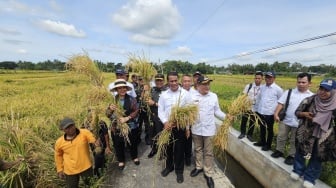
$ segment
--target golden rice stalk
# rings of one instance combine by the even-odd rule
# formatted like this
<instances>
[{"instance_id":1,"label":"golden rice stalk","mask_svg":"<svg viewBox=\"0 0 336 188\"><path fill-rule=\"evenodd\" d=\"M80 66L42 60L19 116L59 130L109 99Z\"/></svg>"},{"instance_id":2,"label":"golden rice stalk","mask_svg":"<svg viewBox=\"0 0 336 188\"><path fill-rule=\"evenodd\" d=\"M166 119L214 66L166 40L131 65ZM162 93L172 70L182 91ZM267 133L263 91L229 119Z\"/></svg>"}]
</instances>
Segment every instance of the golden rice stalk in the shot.
<instances>
[{"instance_id":1,"label":"golden rice stalk","mask_svg":"<svg viewBox=\"0 0 336 188\"><path fill-rule=\"evenodd\" d=\"M89 108L88 113L85 119L83 124L83 128L85 128L91 131L94 135L98 136L99 134L99 129L98 124L99 120L99 116L96 111L97 110L91 109L90 110Z\"/></svg>"},{"instance_id":2,"label":"golden rice stalk","mask_svg":"<svg viewBox=\"0 0 336 188\"><path fill-rule=\"evenodd\" d=\"M79 54L71 56L66 64L66 66L69 70L74 72L77 73L82 74L88 77L92 85L92 87L88 93L88 105L92 107L93 106L99 106L100 104L99 111L103 111L102 103L106 104L110 96L110 94L106 89L103 82L104 82L103 74L102 73L95 62L91 60L87 53L82 53L84 54Z\"/></svg>"},{"instance_id":3,"label":"golden rice stalk","mask_svg":"<svg viewBox=\"0 0 336 188\"><path fill-rule=\"evenodd\" d=\"M128 135L130 131L130 129L127 123L118 123L118 125L120 130L120 134L125 140L125 142L126 140L129 144L130 142Z\"/></svg>"},{"instance_id":4,"label":"golden rice stalk","mask_svg":"<svg viewBox=\"0 0 336 188\"><path fill-rule=\"evenodd\" d=\"M245 113L250 110L251 110L252 103L250 99L249 99L247 95L243 94L244 95L240 95L234 100L233 100L229 108L228 109L228 114L230 114L232 116L237 116L241 114Z\"/></svg>"},{"instance_id":5,"label":"golden rice stalk","mask_svg":"<svg viewBox=\"0 0 336 188\"><path fill-rule=\"evenodd\" d=\"M244 94L239 96L234 100L232 102L228 108L228 112L226 117L223 122L213 139L214 146L218 147L222 150L225 150L227 147L229 130L234 121L237 116L243 114L247 112L251 109L252 104L247 95Z\"/></svg>"},{"instance_id":6,"label":"golden rice stalk","mask_svg":"<svg viewBox=\"0 0 336 188\"><path fill-rule=\"evenodd\" d=\"M113 100L112 103L113 104L116 106L117 106L117 108L114 112L115 118L114 122L112 122L112 124L116 124L118 129L120 130L120 136L122 136L129 144L130 142L129 137L128 137L130 130L130 129L127 123L121 123L117 120L121 118L121 117L125 117L125 111L119 102L115 100Z\"/></svg>"},{"instance_id":7,"label":"golden rice stalk","mask_svg":"<svg viewBox=\"0 0 336 188\"><path fill-rule=\"evenodd\" d=\"M149 83L152 79L157 73L157 72L153 65L147 58L133 55L129 55L129 60L126 66L129 70L129 68L133 70L131 71L134 72L143 77L145 84L148 84L149 86Z\"/></svg>"},{"instance_id":8,"label":"golden rice stalk","mask_svg":"<svg viewBox=\"0 0 336 188\"><path fill-rule=\"evenodd\" d=\"M157 162L160 158L164 158L165 155L166 157L166 150L170 140L171 135L171 131L166 129L163 129L154 139L158 140L157 141L157 145L158 149L156 156L156 157Z\"/></svg>"},{"instance_id":9,"label":"golden rice stalk","mask_svg":"<svg viewBox=\"0 0 336 188\"><path fill-rule=\"evenodd\" d=\"M104 87L103 82L103 76L97 65L91 59L86 52L83 54L79 54L71 56L66 64L66 66L69 70L74 71L78 73L84 74L84 75L88 76L91 82L94 86L103 87Z\"/></svg>"},{"instance_id":10,"label":"golden rice stalk","mask_svg":"<svg viewBox=\"0 0 336 188\"><path fill-rule=\"evenodd\" d=\"M176 105L171 108L171 112L168 121L171 122L176 125L178 129L185 129L187 125L188 126L192 126L197 121L199 112L198 106L193 104L189 104L191 105L186 105L181 107L177 105Z\"/></svg>"},{"instance_id":11,"label":"golden rice stalk","mask_svg":"<svg viewBox=\"0 0 336 188\"><path fill-rule=\"evenodd\" d=\"M224 119L223 123L220 127L213 139L213 144L215 147L219 147L223 152L227 147L228 141L228 137L231 124L232 124L232 120L231 120L227 118L225 119Z\"/></svg>"},{"instance_id":12,"label":"golden rice stalk","mask_svg":"<svg viewBox=\"0 0 336 188\"><path fill-rule=\"evenodd\" d=\"M151 100L151 89L149 85L147 84L146 83L143 87L143 91L142 89L140 100L141 100L140 104L140 108L142 111L142 109L146 112L147 112L148 121L150 126L153 126L153 121L151 119L151 113L152 115L151 109L148 103L147 102L150 98Z\"/></svg>"},{"instance_id":13,"label":"golden rice stalk","mask_svg":"<svg viewBox=\"0 0 336 188\"><path fill-rule=\"evenodd\" d=\"M106 88L102 87L94 86L92 86L88 92L88 105L91 106L97 106L103 103L104 101L104 106L107 102L111 97L111 95Z\"/></svg>"},{"instance_id":14,"label":"golden rice stalk","mask_svg":"<svg viewBox=\"0 0 336 188\"><path fill-rule=\"evenodd\" d=\"M141 56L131 55L133 54L129 55L129 60L126 66L126 68L131 69L133 70L131 71L136 73L143 78L144 82L144 89L141 95L141 104L144 105L140 107L144 108L147 113L149 118L149 122L151 122L150 118L151 110L148 104L147 103L148 98L150 98L150 92L151 94L150 87L150 82L152 79L157 73L157 72L153 65L148 59L143 56ZM154 124L149 124L152 125Z\"/></svg>"},{"instance_id":15,"label":"golden rice stalk","mask_svg":"<svg viewBox=\"0 0 336 188\"><path fill-rule=\"evenodd\" d=\"M9 161L13 161L19 158L24 159L22 162L3 173L0 177L0 182L3 187L39 187L38 184L47 183L49 180L49 185L57 179L55 175L48 173L48 170L53 169L53 149L51 144L41 139L39 135L33 131L32 131L31 127L22 127L15 123L10 124L9 122L1 122L0 125L1 130L7 130L0 132L0 154L1 158L5 159L9 159Z\"/></svg>"}]
</instances>

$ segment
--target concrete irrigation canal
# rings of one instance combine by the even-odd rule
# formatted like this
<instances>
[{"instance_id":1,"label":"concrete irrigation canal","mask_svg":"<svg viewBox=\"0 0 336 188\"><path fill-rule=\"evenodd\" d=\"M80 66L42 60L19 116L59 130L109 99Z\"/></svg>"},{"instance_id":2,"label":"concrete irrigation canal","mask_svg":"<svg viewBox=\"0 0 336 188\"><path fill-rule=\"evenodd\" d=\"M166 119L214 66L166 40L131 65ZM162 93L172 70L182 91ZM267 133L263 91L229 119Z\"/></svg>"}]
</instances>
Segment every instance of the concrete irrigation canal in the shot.
<instances>
[{"instance_id":1,"label":"concrete irrigation canal","mask_svg":"<svg viewBox=\"0 0 336 188\"><path fill-rule=\"evenodd\" d=\"M255 146L245 138L241 140L237 139L239 133L235 130L231 130L229 138L228 150L224 161L220 159L216 160L214 180L216 188L228 188L235 187L242 188L246 187L251 188L267 187L274 188L284 188L282 187L298 188L302 188L302 180L296 181L292 180L289 175L293 167L283 163L283 159L275 159L270 157L271 151L266 152ZM190 173L194 166L193 160L191 166L185 166L184 173L184 182L180 184L176 182L176 176L174 171L170 173L167 177L162 177L160 173L163 168L163 161L156 161L152 157L150 160L147 156L150 151L150 147L146 145L142 142L139 146L139 155L141 163L138 167L128 158L125 169L121 171L117 168L117 163L112 163L108 164L106 179L101 187L106 188L110 187L121 188L164 188L169 187L180 188L207 188L205 179L202 173L195 177L190 177ZM329 186L318 180L315 187L326 188Z\"/></svg>"}]
</instances>

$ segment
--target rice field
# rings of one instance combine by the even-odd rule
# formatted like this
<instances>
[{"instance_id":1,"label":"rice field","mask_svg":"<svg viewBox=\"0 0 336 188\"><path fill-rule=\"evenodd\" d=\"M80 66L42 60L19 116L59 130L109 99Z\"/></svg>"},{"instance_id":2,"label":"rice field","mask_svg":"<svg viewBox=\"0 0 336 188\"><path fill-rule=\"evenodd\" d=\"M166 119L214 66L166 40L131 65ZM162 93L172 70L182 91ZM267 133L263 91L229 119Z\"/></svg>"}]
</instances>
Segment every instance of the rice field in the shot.
<instances>
[{"instance_id":1,"label":"rice field","mask_svg":"<svg viewBox=\"0 0 336 188\"><path fill-rule=\"evenodd\" d=\"M84 122L87 114L90 96L92 95L92 85L88 76L75 74L68 72L28 72L14 71L6 72L2 71L0 74L0 99L1 103L0 114L0 157L6 161L14 160L18 157L24 157L24 162L17 166L7 171L0 173L0 183L6 187L58 187L62 185L62 181L58 179L55 168L53 155L54 143L58 137L63 134L58 128L58 123L62 118L66 116L74 118L78 127ZM237 97L241 92L245 85L253 81L253 75L208 75L213 81L210 89L218 95L222 109L226 112L231 101ZM295 86L296 78L277 77L276 82L282 87L287 89ZM115 80L115 75L112 73L103 73L103 85L107 87L109 83ZM313 78L312 91L316 91L316 87L323 78ZM99 118L109 122L104 113L100 111Z\"/></svg>"}]
</instances>

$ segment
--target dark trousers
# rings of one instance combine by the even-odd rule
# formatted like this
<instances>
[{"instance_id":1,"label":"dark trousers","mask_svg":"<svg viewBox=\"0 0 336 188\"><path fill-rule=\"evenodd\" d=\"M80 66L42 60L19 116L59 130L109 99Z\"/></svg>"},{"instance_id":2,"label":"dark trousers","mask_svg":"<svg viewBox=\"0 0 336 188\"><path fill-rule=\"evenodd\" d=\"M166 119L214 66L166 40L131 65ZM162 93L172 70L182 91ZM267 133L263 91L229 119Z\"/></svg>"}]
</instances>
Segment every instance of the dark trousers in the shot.
<instances>
[{"instance_id":1,"label":"dark trousers","mask_svg":"<svg viewBox=\"0 0 336 188\"><path fill-rule=\"evenodd\" d=\"M149 120L148 113L147 111L140 110L139 119L138 117L139 128L138 135L138 139L141 140L141 136L143 128L144 125L145 128L145 139L148 140L149 138L149 126L150 128L149 122L150 124Z\"/></svg>"},{"instance_id":2,"label":"dark trousers","mask_svg":"<svg viewBox=\"0 0 336 188\"><path fill-rule=\"evenodd\" d=\"M189 138L186 138L185 147L185 159L190 159L192 156L192 134L190 129L190 134Z\"/></svg>"},{"instance_id":3,"label":"dark trousers","mask_svg":"<svg viewBox=\"0 0 336 188\"><path fill-rule=\"evenodd\" d=\"M260 143L265 146L271 147L272 142L274 134L273 128L274 124L274 116L272 115L264 115L257 113L260 118L259 122L260 128ZM266 135L267 133L267 137L266 139Z\"/></svg>"},{"instance_id":4,"label":"dark trousers","mask_svg":"<svg viewBox=\"0 0 336 188\"><path fill-rule=\"evenodd\" d=\"M155 115L154 114L151 118L153 122L153 125L149 127L149 136L152 141L153 139L152 149L156 154L157 148L157 146L155 136L163 130L163 124L159 118Z\"/></svg>"},{"instance_id":5,"label":"dark trousers","mask_svg":"<svg viewBox=\"0 0 336 188\"><path fill-rule=\"evenodd\" d=\"M247 135L246 134L246 130L247 122L249 119L249 124L247 134L248 135L252 136L253 135L254 127L255 122L256 118L252 111L250 111L247 113L242 115L241 121L241 125L240 128L241 134Z\"/></svg>"},{"instance_id":6,"label":"dark trousers","mask_svg":"<svg viewBox=\"0 0 336 188\"><path fill-rule=\"evenodd\" d=\"M94 166L93 171L94 175L98 176L99 178L100 176L100 174L99 169L103 169L105 166L106 159L105 156L105 149L103 146L101 153L94 153Z\"/></svg>"},{"instance_id":7,"label":"dark trousers","mask_svg":"<svg viewBox=\"0 0 336 188\"><path fill-rule=\"evenodd\" d=\"M184 168L184 154L186 138L185 134L185 130L178 130L177 128L173 128L172 131L172 135L170 139L170 143L167 147L166 153L167 155L166 164L166 168L171 169L175 168L175 173L178 174L183 174Z\"/></svg>"},{"instance_id":8,"label":"dark trousers","mask_svg":"<svg viewBox=\"0 0 336 188\"><path fill-rule=\"evenodd\" d=\"M93 175L93 172L92 167L91 167L86 170L78 174L72 175L65 175L65 179L66 187L69 188L77 188L79 187L79 183L80 177L82 178L86 186L86 187L90 187L91 179Z\"/></svg>"},{"instance_id":9,"label":"dark trousers","mask_svg":"<svg viewBox=\"0 0 336 188\"><path fill-rule=\"evenodd\" d=\"M115 132L117 133L112 134L112 138L116 156L119 162L125 162L125 141L124 137L120 136L118 131ZM138 157L137 142L138 128L134 128L136 129L131 129L131 130L128 136L130 141L131 142L126 144L128 144L130 149L130 153L132 160Z\"/></svg>"}]
</instances>

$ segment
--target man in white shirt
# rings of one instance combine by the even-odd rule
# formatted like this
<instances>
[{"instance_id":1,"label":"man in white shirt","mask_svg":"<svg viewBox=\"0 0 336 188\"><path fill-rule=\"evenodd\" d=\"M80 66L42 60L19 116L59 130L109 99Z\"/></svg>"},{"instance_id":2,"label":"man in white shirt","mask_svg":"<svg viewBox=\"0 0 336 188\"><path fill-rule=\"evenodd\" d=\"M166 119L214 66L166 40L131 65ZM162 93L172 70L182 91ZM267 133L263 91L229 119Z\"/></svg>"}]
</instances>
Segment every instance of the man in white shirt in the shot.
<instances>
[{"instance_id":1,"label":"man in white shirt","mask_svg":"<svg viewBox=\"0 0 336 188\"><path fill-rule=\"evenodd\" d=\"M257 107L258 107L257 103L257 99L260 93L260 89L261 83L263 79L263 74L261 71L257 71L255 74L254 78L254 82L246 85L244 89L243 93L247 95L250 100L252 104L252 106L251 110L247 113L242 115L241 124L240 128L241 134L237 137L240 139L244 138L246 134L246 128L247 122L249 119L249 125L247 133L247 137L252 143L253 139L253 135L255 120L256 119L254 115L252 115L253 113L257 111Z\"/></svg>"},{"instance_id":2,"label":"man in white shirt","mask_svg":"<svg viewBox=\"0 0 336 188\"><path fill-rule=\"evenodd\" d=\"M296 88L292 89L289 99L285 117L281 122L279 118L279 113L286 103L287 95L288 97L289 90L285 91L278 101L278 104L275 111L274 116L275 121L279 122L276 151L270 155L275 158L282 157L284 153L286 142L289 138L290 149L288 155L285 160L285 164L292 165L294 161L295 151L296 151L295 144L295 136L299 121L295 114L295 111L303 99L314 94L308 89L311 83L311 75L307 73L300 73L297 77L297 81Z\"/></svg>"},{"instance_id":3,"label":"man in white shirt","mask_svg":"<svg viewBox=\"0 0 336 188\"><path fill-rule=\"evenodd\" d=\"M196 166L191 172L189 176L194 177L204 170L204 176L206 180L207 184L209 188L214 188L214 183L212 178L213 172L213 166L214 160L212 139L216 132L215 117L223 121L225 117L225 113L221 111L219 105L218 98L216 94L210 91L210 82L213 81L203 75L198 77L197 84L197 88L198 92L193 94L193 102L197 104L199 108L199 118L196 123L196 124L192 126L192 138L194 143L196 159L195 158Z\"/></svg>"},{"instance_id":4,"label":"man in white shirt","mask_svg":"<svg viewBox=\"0 0 336 188\"><path fill-rule=\"evenodd\" d=\"M126 85L132 89L128 91L127 90L127 94L135 98L136 98L137 95L136 95L134 87L132 83L128 82L128 77L129 79L128 75L129 77L128 71L127 71L123 69L116 69L115 75L116 73L116 79L124 79L126 82L128 84ZM111 93L111 94L115 96L118 93L110 91L114 88L114 82L113 82L109 84L108 88Z\"/></svg>"},{"instance_id":5,"label":"man in white shirt","mask_svg":"<svg viewBox=\"0 0 336 188\"><path fill-rule=\"evenodd\" d=\"M275 74L273 71L269 71L265 73L265 80L266 84L261 86L261 89L260 94L257 100L258 102L258 108L257 113L261 120L261 122L259 122L260 128L260 141L253 144L256 146L262 147L262 151L267 151L271 149L271 146L274 134L273 128L274 124L274 114L278 99L280 98L283 92L283 90L274 82L275 80ZM266 136L267 133L267 138Z\"/></svg>"},{"instance_id":6,"label":"man in white shirt","mask_svg":"<svg viewBox=\"0 0 336 188\"><path fill-rule=\"evenodd\" d=\"M177 183L183 183L184 179L183 175L184 167L184 151L186 139L187 132L189 132L189 127L187 128L188 130L184 129L178 129L173 123L168 121L171 113L171 108L175 105L184 106L192 103L192 99L190 93L185 90L179 86L178 79L178 72L169 72L167 76L169 87L169 89L165 91L160 95L158 103L158 115L161 121L164 125L164 129L170 130L172 131L172 135L170 139L170 143L167 147L166 153L167 157L166 162L166 168L160 173L163 177L167 176L169 173L175 169L175 172L177 176Z\"/></svg>"},{"instance_id":7,"label":"man in white shirt","mask_svg":"<svg viewBox=\"0 0 336 188\"><path fill-rule=\"evenodd\" d=\"M181 83L183 88L184 89L190 93L192 94L199 91L197 91L193 88L192 87L192 77L190 75L186 74L182 75ZM192 149L192 139L190 135L186 140L185 149L185 164L186 166L190 166L191 165Z\"/></svg>"}]
</instances>

